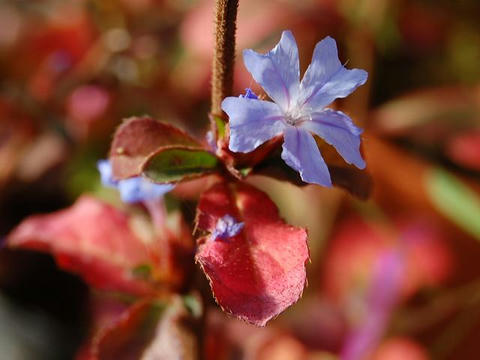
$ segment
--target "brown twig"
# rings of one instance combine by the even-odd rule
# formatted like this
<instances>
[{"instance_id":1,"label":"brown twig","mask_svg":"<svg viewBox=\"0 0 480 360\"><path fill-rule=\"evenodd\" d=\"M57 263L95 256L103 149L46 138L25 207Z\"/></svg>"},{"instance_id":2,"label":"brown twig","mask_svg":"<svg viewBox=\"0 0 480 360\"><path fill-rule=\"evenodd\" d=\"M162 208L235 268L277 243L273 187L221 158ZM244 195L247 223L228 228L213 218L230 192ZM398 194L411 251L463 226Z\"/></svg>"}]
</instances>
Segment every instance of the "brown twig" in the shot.
<instances>
[{"instance_id":1,"label":"brown twig","mask_svg":"<svg viewBox=\"0 0 480 360\"><path fill-rule=\"evenodd\" d=\"M213 61L212 78L211 109L211 115L222 117L221 103L224 98L232 94L233 82L233 72L235 52L235 41L236 21L238 4L239 0L217 0L215 11L215 45Z\"/></svg>"}]
</instances>

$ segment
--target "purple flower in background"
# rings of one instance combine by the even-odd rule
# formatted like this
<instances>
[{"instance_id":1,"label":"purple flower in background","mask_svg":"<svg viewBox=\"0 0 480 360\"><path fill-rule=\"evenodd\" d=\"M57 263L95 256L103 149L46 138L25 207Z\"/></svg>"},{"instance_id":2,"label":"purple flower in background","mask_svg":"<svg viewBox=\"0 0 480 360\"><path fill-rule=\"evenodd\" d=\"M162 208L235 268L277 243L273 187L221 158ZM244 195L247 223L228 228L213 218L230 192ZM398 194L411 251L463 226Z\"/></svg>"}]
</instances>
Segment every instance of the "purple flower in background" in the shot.
<instances>
[{"instance_id":1,"label":"purple flower in background","mask_svg":"<svg viewBox=\"0 0 480 360\"><path fill-rule=\"evenodd\" d=\"M235 236L242 230L244 226L244 222L237 222L235 218L227 214L218 220L212 233L212 240L220 239L224 240Z\"/></svg>"},{"instance_id":2,"label":"purple flower in background","mask_svg":"<svg viewBox=\"0 0 480 360\"><path fill-rule=\"evenodd\" d=\"M271 51L264 55L249 49L243 52L245 66L274 102L260 100L248 96L228 97L222 102L222 109L229 115L230 135L229 149L235 152L251 152L266 141L283 134L284 140L282 158L289 166L299 172L303 181L326 186L332 185L328 168L321 155L312 133L317 135L335 148L348 164L353 164L361 169L365 168L365 163L359 151L361 129L355 126L350 118L342 112L324 108L336 99L346 97L358 87L366 82L368 75L366 71L358 69L347 70L339 61L335 40L327 37L318 43L315 48L312 61L300 82L299 58L297 45L292 33L284 30L280 41Z\"/></svg>"},{"instance_id":3,"label":"purple flower in background","mask_svg":"<svg viewBox=\"0 0 480 360\"><path fill-rule=\"evenodd\" d=\"M174 185L170 184L155 184L141 177L135 177L117 181L113 179L111 165L109 160L99 160L97 163L97 169L99 170L101 177L101 181L104 186L116 188L120 192L120 196L123 202L128 203L134 203L147 201L163 197L165 193L169 192L173 189Z\"/></svg>"},{"instance_id":4,"label":"purple flower in background","mask_svg":"<svg viewBox=\"0 0 480 360\"><path fill-rule=\"evenodd\" d=\"M342 360L346 360L369 359L380 341L383 334L388 325L389 320L396 305L400 299L401 291L405 279L406 261L405 254L399 249L386 251L380 256L375 265L375 269L372 276L372 281L367 292L364 300L365 312L364 317L357 326L353 328L344 343L340 358Z\"/></svg>"}]
</instances>

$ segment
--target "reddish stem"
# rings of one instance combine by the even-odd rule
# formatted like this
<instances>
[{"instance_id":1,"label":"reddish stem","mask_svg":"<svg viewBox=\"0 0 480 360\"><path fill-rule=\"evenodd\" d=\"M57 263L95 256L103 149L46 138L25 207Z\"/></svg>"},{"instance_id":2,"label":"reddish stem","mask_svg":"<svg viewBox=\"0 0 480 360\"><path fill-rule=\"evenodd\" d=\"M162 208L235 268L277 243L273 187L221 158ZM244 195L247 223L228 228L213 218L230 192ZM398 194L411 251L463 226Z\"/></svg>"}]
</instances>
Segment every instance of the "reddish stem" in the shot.
<instances>
[{"instance_id":1,"label":"reddish stem","mask_svg":"<svg viewBox=\"0 0 480 360\"><path fill-rule=\"evenodd\" d=\"M212 78L211 109L211 115L222 117L222 113L221 104L224 98L232 94L233 84L233 74L235 51L235 43L236 21L238 5L239 0L217 0L215 11L215 45L213 61Z\"/></svg>"}]
</instances>

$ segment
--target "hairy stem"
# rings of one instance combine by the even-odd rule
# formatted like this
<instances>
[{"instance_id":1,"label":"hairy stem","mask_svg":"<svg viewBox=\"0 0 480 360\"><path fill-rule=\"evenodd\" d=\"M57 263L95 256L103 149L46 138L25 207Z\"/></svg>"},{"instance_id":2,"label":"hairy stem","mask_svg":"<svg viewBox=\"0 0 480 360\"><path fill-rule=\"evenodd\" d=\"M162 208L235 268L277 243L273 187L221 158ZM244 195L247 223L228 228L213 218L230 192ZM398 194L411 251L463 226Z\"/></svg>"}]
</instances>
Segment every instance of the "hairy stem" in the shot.
<instances>
[{"instance_id":1,"label":"hairy stem","mask_svg":"<svg viewBox=\"0 0 480 360\"><path fill-rule=\"evenodd\" d=\"M235 50L235 41L236 21L238 4L239 0L216 0L215 17L215 45L213 61L212 78L211 111L211 115L222 117L221 103L225 97L230 96L232 92L233 82L233 73Z\"/></svg>"}]
</instances>

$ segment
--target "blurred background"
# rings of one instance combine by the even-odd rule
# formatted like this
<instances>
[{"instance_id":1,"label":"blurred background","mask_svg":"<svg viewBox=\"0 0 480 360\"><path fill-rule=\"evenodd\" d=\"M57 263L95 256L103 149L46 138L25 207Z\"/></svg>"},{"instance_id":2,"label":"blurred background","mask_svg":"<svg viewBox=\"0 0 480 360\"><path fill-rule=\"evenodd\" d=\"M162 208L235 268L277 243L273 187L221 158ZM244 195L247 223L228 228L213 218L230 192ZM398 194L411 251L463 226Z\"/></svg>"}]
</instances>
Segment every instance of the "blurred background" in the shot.
<instances>
[{"instance_id":1,"label":"blurred background","mask_svg":"<svg viewBox=\"0 0 480 360\"><path fill-rule=\"evenodd\" d=\"M308 227L311 262L307 267L309 284L302 299L264 328L255 328L223 314L213 301L207 303L205 339L207 359L309 360L343 359L406 360L479 359L480 353L480 31L479 0L239 0L237 52L247 48L266 52L277 42L283 29L292 29L299 46L302 71L308 66L315 44L328 34L336 39L342 63L369 71L369 81L348 98L334 104L365 129L364 152L374 188L369 201L360 201L341 190L309 186L301 188L258 176L250 180L270 195L288 223ZM144 114L179 125L201 140L208 128L211 61L213 45L213 0L0 0L0 240L29 215L54 211L72 204L84 192L103 195L95 163L106 156L113 131L123 118ZM12 360L47 359L73 359L89 330L89 288L76 276L58 270L49 255L3 248L0 252L0 358ZM235 72L235 95L248 88L261 92L244 67L239 54Z\"/></svg>"}]
</instances>

